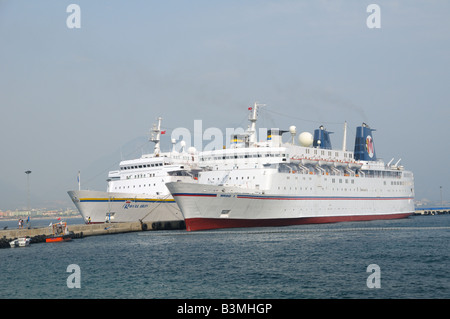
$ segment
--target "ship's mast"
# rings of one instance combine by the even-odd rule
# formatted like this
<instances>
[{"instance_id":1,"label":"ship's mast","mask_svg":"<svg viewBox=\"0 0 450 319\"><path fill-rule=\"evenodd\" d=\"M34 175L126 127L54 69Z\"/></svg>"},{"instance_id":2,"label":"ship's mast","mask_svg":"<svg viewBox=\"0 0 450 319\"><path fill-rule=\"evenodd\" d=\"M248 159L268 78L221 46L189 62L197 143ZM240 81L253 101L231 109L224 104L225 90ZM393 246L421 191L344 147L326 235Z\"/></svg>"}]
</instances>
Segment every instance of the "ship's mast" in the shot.
<instances>
[{"instance_id":1,"label":"ship's mast","mask_svg":"<svg viewBox=\"0 0 450 319\"><path fill-rule=\"evenodd\" d=\"M259 104L255 101L253 108L248 108L252 111L249 117L250 124L248 129L247 130L247 131L249 135L249 145L251 146L257 142L256 135L256 125L257 117L258 113L257 112L259 107L265 106L265 104Z\"/></svg>"},{"instance_id":2,"label":"ship's mast","mask_svg":"<svg viewBox=\"0 0 450 319\"><path fill-rule=\"evenodd\" d=\"M347 124L346 120L344 124L343 139L343 143L342 150L345 151L346 151L346 147L347 131Z\"/></svg>"},{"instance_id":3,"label":"ship's mast","mask_svg":"<svg viewBox=\"0 0 450 319\"><path fill-rule=\"evenodd\" d=\"M155 143L154 150L154 154L155 156L159 156L160 152L160 141L161 125L162 117L158 117L157 120L158 120L157 124L153 124L150 141Z\"/></svg>"}]
</instances>

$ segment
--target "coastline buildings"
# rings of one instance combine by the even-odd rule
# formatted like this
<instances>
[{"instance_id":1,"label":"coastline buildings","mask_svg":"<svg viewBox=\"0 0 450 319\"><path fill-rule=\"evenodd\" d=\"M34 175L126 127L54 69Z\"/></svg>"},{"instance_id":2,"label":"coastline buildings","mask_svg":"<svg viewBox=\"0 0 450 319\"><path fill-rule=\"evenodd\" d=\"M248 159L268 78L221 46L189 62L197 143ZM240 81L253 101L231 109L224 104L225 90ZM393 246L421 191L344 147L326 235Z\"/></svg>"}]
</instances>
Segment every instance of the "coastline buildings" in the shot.
<instances>
[{"instance_id":1,"label":"coastline buildings","mask_svg":"<svg viewBox=\"0 0 450 319\"><path fill-rule=\"evenodd\" d=\"M82 217L76 209L67 208L63 209L52 209L40 208L42 209L20 210L22 209L10 210L0 210L0 219L8 219L25 218L29 216L32 218L41 218L60 217L64 216L65 217Z\"/></svg>"}]
</instances>

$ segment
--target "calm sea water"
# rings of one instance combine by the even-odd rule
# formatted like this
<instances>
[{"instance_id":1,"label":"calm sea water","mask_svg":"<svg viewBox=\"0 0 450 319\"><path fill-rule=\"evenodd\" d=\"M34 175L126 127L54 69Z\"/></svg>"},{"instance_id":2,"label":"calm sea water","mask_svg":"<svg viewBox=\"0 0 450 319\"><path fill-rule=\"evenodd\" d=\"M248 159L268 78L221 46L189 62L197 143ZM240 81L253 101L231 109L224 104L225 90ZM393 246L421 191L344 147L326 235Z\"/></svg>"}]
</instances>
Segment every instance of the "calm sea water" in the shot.
<instances>
[{"instance_id":1,"label":"calm sea water","mask_svg":"<svg viewBox=\"0 0 450 319\"><path fill-rule=\"evenodd\" d=\"M450 234L450 215L434 216L416 216L401 220L295 226L290 227L235 229L196 232L176 231L142 232L88 237L63 243L33 244L28 247L0 249L0 298L86 298L93 299L116 298L174 298L179 299L268 298L281 299L320 298L396 298L450 298L449 244ZM380 288L367 288L367 279L371 273L367 272L367 267L374 263L380 267ZM80 288L68 288L67 279L72 273L67 272L67 267L73 263L80 267ZM49 225L49 220L36 221L33 226ZM74 219L68 222L74 224L82 222ZM11 227L17 227L16 222L9 222Z\"/></svg>"}]
</instances>

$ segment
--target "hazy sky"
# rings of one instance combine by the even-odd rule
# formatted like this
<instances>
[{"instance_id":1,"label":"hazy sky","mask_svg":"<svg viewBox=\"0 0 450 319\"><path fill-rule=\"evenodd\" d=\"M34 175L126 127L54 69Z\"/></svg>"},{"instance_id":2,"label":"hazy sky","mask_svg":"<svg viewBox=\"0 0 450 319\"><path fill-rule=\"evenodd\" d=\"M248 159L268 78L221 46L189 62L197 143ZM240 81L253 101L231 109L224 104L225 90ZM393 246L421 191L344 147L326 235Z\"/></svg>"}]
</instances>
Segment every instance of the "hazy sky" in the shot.
<instances>
[{"instance_id":1,"label":"hazy sky","mask_svg":"<svg viewBox=\"0 0 450 319\"><path fill-rule=\"evenodd\" d=\"M416 199L440 200L439 186L443 187L444 200L450 198L449 168L450 38L450 1L376 1L347 0L319 1L210 0L168 1L26 1L0 0L0 209L26 207L27 181L25 171L30 169L31 206L40 207L57 202L63 207L73 207L65 191L77 188L77 172L81 170L83 187L105 191L108 170L116 169L121 159L130 159L152 149L152 145L144 143L157 116L161 116L168 134L176 127L193 128L194 119L203 119L203 128L247 127L247 108L257 101L268 105L260 117L259 126L287 128L295 124L298 131L312 131L322 123L333 132L332 145L337 148L342 147L342 128L345 120L349 124L348 148L353 149L355 128L364 121L377 130L374 135L377 156L388 161L393 157L415 173ZM72 3L80 5L81 28L68 29L66 8ZM381 28L368 28L366 21L370 14L366 10L370 3L379 4ZM170 147L167 134L162 148L167 151Z\"/></svg>"}]
</instances>

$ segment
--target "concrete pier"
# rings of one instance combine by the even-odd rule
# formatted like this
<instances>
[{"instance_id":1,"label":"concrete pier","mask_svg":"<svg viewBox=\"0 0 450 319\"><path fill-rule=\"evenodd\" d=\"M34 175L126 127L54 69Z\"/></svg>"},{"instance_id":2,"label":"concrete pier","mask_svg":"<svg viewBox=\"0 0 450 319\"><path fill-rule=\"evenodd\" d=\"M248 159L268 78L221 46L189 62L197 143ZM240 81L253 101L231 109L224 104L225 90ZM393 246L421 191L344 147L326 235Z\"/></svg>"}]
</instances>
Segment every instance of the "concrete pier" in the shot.
<instances>
[{"instance_id":1,"label":"concrete pier","mask_svg":"<svg viewBox=\"0 0 450 319\"><path fill-rule=\"evenodd\" d=\"M150 223L142 222L107 223L99 224L84 224L72 225L68 224L68 229L72 238L80 238L88 236L92 236L141 231L161 230L178 229L185 229L184 221L173 221L171 222L154 222ZM49 237L52 233L52 227L41 227L43 228L20 229L14 229L0 230L0 248L10 248L9 242L20 237L29 237L32 239L31 243L45 242L45 238Z\"/></svg>"}]
</instances>

